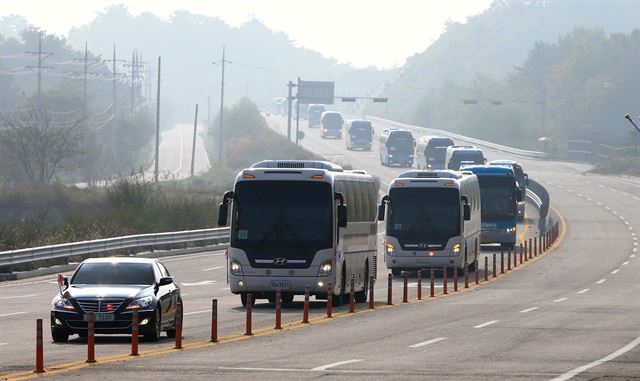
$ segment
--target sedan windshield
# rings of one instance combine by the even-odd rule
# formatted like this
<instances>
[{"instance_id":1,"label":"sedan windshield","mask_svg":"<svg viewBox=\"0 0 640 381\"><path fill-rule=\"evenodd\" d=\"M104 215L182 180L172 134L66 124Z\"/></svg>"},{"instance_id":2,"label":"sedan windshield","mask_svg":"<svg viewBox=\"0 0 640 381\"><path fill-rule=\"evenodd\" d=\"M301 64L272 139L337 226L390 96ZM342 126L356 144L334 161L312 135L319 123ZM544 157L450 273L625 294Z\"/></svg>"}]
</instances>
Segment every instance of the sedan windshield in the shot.
<instances>
[{"instance_id":1,"label":"sedan windshield","mask_svg":"<svg viewBox=\"0 0 640 381\"><path fill-rule=\"evenodd\" d=\"M71 280L71 284L109 285L152 285L155 280L153 268L151 263L132 263L114 262L110 263L106 262L82 264Z\"/></svg>"}]
</instances>

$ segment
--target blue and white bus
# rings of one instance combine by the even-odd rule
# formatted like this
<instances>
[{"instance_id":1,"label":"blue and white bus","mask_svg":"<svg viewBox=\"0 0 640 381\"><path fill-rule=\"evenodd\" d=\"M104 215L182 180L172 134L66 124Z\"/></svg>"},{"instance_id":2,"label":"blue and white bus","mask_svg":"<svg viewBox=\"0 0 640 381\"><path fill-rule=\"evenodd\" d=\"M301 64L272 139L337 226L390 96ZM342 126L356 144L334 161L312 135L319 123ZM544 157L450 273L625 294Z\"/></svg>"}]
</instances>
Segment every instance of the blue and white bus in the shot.
<instances>
[{"instance_id":1,"label":"blue and white bus","mask_svg":"<svg viewBox=\"0 0 640 381\"><path fill-rule=\"evenodd\" d=\"M480 187L482 208L482 224L481 243L486 244L498 243L505 247L514 247L517 237L517 204L523 198L513 170L510 166L486 165L470 165L461 167L461 171L475 174L478 178Z\"/></svg>"},{"instance_id":2,"label":"blue and white bus","mask_svg":"<svg viewBox=\"0 0 640 381\"><path fill-rule=\"evenodd\" d=\"M404 173L390 183L388 195L383 197L378 212L378 220L382 220L387 219L384 243L385 263L394 275L400 275L400 271L446 267L464 269L465 264L472 265L478 256L481 230L481 213L480 190L476 175L444 170L436 171L412 171Z\"/></svg>"},{"instance_id":3,"label":"blue and white bus","mask_svg":"<svg viewBox=\"0 0 640 381\"><path fill-rule=\"evenodd\" d=\"M380 163L385 166L390 166L395 164L407 167L412 167L414 160L414 150L416 142L410 130L391 128L383 130L380 136Z\"/></svg>"},{"instance_id":4,"label":"blue and white bus","mask_svg":"<svg viewBox=\"0 0 640 381\"><path fill-rule=\"evenodd\" d=\"M518 202L518 217L519 221L523 221L525 214L525 205L526 189L529 184L528 176L523 170L521 164L515 161L511 160L494 160L489 162L489 165L496 165L509 166L513 168L516 179L522 195L523 196L522 200Z\"/></svg>"}]
</instances>

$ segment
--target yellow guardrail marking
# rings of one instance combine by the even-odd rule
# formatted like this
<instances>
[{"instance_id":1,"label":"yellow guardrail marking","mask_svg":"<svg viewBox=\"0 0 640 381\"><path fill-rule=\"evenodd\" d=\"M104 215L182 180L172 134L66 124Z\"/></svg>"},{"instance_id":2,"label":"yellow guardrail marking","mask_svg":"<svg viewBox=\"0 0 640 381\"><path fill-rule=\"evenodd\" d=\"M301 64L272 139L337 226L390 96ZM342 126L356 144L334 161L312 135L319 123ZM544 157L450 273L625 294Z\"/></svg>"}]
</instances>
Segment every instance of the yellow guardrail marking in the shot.
<instances>
[{"instance_id":1,"label":"yellow guardrail marking","mask_svg":"<svg viewBox=\"0 0 640 381\"><path fill-rule=\"evenodd\" d=\"M8 374L0 376L0 379L15 381L32 379L69 372L92 366L97 366L101 364L134 360L140 358L157 356L176 352L192 350L216 346L263 336L283 334L287 331L330 322L338 319L351 317L355 315L420 303L426 303L430 300L450 297L467 292L485 284L502 279L547 255L556 249L566 236L567 227L565 218L557 208L551 206L552 210L557 214L560 220L560 232L557 240L547 251L514 268L510 271L495 278L491 278L487 281L481 281L480 285L470 283L469 288L462 287L456 292L451 292L447 294L439 294L432 298L427 296L421 300L413 299L406 303L397 302L390 306L381 301L373 310L363 307L356 309L355 314L344 311L334 312L333 317L317 316L309 319L310 324L303 324L297 321L293 321L283 325L283 330L276 330L271 327L260 328L253 331L254 335L246 336L241 331L221 337L217 343L213 343L208 340L202 340L184 344L182 349L175 349L173 344L167 347L152 349L140 352L139 356L134 357L127 354L112 355L98 358L97 363L91 364L81 361L52 365L45 368L45 373L36 374L32 371Z\"/></svg>"}]
</instances>

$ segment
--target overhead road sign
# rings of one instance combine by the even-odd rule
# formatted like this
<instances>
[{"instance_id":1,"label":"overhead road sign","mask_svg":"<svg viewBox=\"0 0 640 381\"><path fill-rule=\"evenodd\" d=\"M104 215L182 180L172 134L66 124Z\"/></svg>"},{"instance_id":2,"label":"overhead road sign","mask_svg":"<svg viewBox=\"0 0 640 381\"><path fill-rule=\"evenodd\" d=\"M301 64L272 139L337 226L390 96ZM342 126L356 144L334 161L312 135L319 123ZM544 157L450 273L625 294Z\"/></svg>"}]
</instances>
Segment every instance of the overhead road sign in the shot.
<instances>
[{"instance_id":1,"label":"overhead road sign","mask_svg":"<svg viewBox=\"0 0 640 381\"><path fill-rule=\"evenodd\" d=\"M298 87L297 98L299 103L306 104L334 104L334 92L335 86L333 81L312 81L298 80Z\"/></svg>"}]
</instances>

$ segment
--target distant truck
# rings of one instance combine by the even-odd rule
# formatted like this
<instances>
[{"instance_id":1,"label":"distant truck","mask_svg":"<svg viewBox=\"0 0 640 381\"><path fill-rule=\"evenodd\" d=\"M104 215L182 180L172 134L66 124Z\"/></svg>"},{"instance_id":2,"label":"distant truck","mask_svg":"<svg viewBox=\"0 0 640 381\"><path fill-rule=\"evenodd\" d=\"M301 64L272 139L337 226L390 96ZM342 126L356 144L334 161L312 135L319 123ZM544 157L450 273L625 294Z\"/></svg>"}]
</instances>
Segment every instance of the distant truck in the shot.
<instances>
[{"instance_id":1,"label":"distant truck","mask_svg":"<svg viewBox=\"0 0 640 381\"><path fill-rule=\"evenodd\" d=\"M483 154L482 150L474 146L449 146L446 151L445 164L446 162L446 169L455 170L455 171L459 170L462 165L472 165L477 164L481 165L486 163L487 161Z\"/></svg>"},{"instance_id":2,"label":"distant truck","mask_svg":"<svg viewBox=\"0 0 640 381\"><path fill-rule=\"evenodd\" d=\"M320 104L309 104L307 113L308 115L308 128L319 128L321 124L322 113L326 111L324 105Z\"/></svg>"},{"instance_id":3,"label":"distant truck","mask_svg":"<svg viewBox=\"0 0 640 381\"><path fill-rule=\"evenodd\" d=\"M330 136L338 139L342 139L342 131L344 120L342 116L339 112L331 111L326 111L322 113L321 120L321 138L325 139Z\"/></svg>"},{"instance_id":4,"label":"distant truck","mask_svg":"<svg viewBox=\"0 0 640 381\"><path fill-rule=\"evenodd\" d=\"M409 167L413 167L414 155L414 150L416 143L411 131L402 129L384 129L380 136L380 159L381 165L387 166L396 165Z\"/></svg>"},{"instance_id":5,"label":"distant truck","mask_svg":"<svg viewBox=\"0 0 640 381\"><path fill-rule=\"evenodd\" d=\"M514 173L523 199L518 202L518 220L523 222L525 213L525 203L524 199L526 196L526 189L529 184L528 176L523 170L521 164L515 161L511 160L494 160L489 162L489 165L508 166L512 168Z\"/></svg>"},{"instance_id":6,"label":"distant truck","mask_svg":"<svg viewBox=\"0 0 640 381\"><path fill-rule=\"evenodd\" d=\"M372 143L374 131L373 127L370 121L364 120L352 120L347 124L346 145L346 149L351 150L360 149L370 151L372 150Z\"/></svg>"},{"instance_id":7,"label":"distant truck","mask_svg":"<svg viewBox=\"0 0 640 381\"><path fill-rule=\"evenodd\" d=\"M418 169L431 170L445 169L446 165L445 161L447 148L454 145L454 142L451 138L439 136L424 136L418 139L416 150L416 160Z\"/></svg>"}]
</instances>

